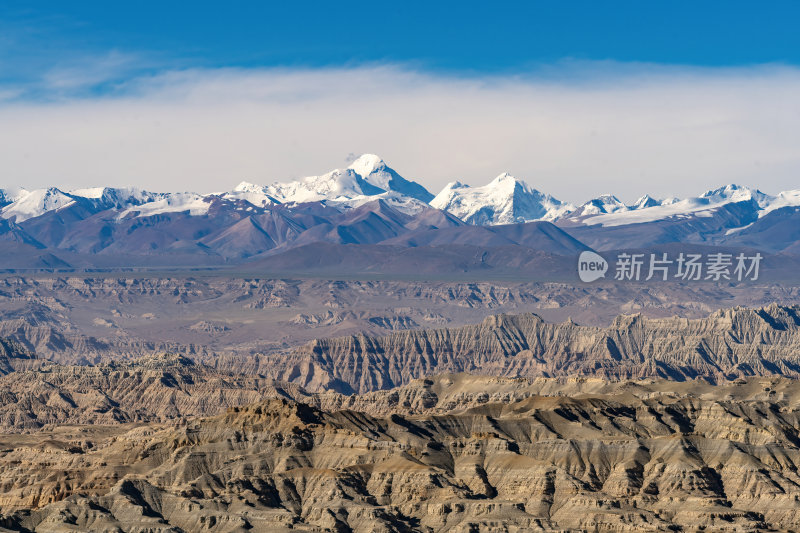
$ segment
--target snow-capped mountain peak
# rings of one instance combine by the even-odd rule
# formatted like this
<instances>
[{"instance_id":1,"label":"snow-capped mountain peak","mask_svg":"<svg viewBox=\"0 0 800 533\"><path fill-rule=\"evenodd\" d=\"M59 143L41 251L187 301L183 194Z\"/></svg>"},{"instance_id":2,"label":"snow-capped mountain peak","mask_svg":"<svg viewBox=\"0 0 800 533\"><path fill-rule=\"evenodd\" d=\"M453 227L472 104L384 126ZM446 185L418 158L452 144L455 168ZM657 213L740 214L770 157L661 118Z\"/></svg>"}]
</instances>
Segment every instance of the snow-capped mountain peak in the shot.
<instances>
[{"instance_id":1,"label":"snow-capped mountain peak","mask_svg":"<svg viewBox=\"0 0 800 533\"><path fill-rule=\"evenodd\" d=\"M767 195L756 189L741 186L734 184L730 184L719 188L707 191L699 196L708 200L712 203L723 203L753 200L762 208L767 206L775 197Z\"/></svg>"},{"instance_id":2,"label":"snow-capped mountain peak","mask_svg":"<svg viewBox=\"0 0 800 533\"><path fill-rule=\"evenodd\" d=\"M795 207L800 206L800 190L790 190L781 192L770 200L771 201L766 205L764 207L759 216L763 216L772 211L786 207Z\"/></svg>"},{"instance_id":3,"label":"snow-capped mountain peak","mask_svg":"<svg viewBox=\"0 0 800 533\"><path fill-rule=\"evenodd\" d=\"M379 156L372 154L363 154L351 163L351 164L348 168L354 171L358 174L363 177L369 176L370 174L386 169L386 164Z\"/></svg>"},{"instance_id":4,"label":"snow-capped mountain peak","mask_svg":"<svg viewBox=\"0 0 800 533\"><path fill-rule=\"evenodd\" d=\"M506 224L539 220L553 220L571 210L573 206L565 204L550 196L541 193L524 182L507 173L502 173L485 186L479 187L470 187L457 181L449 183L430 203L433 207L450 212L468 223L484 225L489 224Z\"/></svg>"},{"instance_id":5,"label":"snow-capped mountain peak","mask_svg":"<svg viewBox=\"0 0 800 533\"><path fill-rule=\"evenodd\" d=\"M643 209L660 205L663 203L658 200L653 198L647 194L646 194L641 197L629 207L633 210Z\"/></svg>"},{"instance_id":6,"label":"snow-capped mountain peak","mask_svg":"<svg viewBox=\"0 0 800 533\"><path fill-rule=\"evenodd\" d=\"M379 156L372 154L365 154L358 158L346 169L339 169L317 176L312 176L289 182L278 182L265 186L261 186L245 181L236 186L234 190L223 194L224 198L245 200L258 206L280 203L292 204L321 201L339 203L343 205L359 205L367 198L388 194L396 201L402 195L426 203L434 197L420 185L415 182L404 179L387 165ZM403 206L408 202L400 202Z\"/></svg>"},{"instance_id":7,"label":"snow-capped mountain peak","mask_svg":"<svg viewBox=\"0 0 800 533\"><path fill-rule=\"evenodd\" d=\"M351 199L359 196L379 194L384 191L364 181L361 176L351 169L337 169L319 176L311 176L294 181L282 183L278 182L265 186L261 186L246 182L242 182L232 191L224 194L223 197L231 199L243 199L259 206L277 203L300 203L320 201L335 201Z\"/></svg>"},{"instance_id":8,"label":"snow-capped mountain peak","mask_svg":"<svg viewBox=\"0 0 800 533\"><path fill-rule=\"evenodd\" d=\"M591 217L608 214L622 212L630 210L630 207L627 206L615 196L611 194L604 194L592 199L578 207L576 210L568 214L568 218L576 218Z\"/></svg>"},{"instance_id":9,"label":"snow-capped mountain peak","mask_svg":"<svg viewBox=\"0 0 800 533\"><path fill-rule=\"evenodd\" d=\"M515 177L507 172L503 172L493 179L490 183L485 186L486 190L499 191L505 191L507 192L516 189L529 193L536 190L532 188L524 181Z\"/></svg>"},{"instance_id":10,"label":"snow-capped mountain peak","mask_svg":"<svg viewBox=\"0 0 800 533\"><path fill-rule=\"evenodd\" d=\"M234 188L232 192L257 192L262 190L263 186L252 183L246 181L242 181Z\"/></svg>"},{"instance_id":11,"label":"snow-capped mountain peak","mask_svg":"<svg viewBox=\"0 0 800 533\"><path fill-rule=\"evenodd\" d=\"M18 200L29 194L29 191L23 188L8 188L6 189L0 189L0 206L3 206L9 204Z\"/></svg>"},{"instance_id":12,"label":"snow-capped mountain peak","mask_svg":"<svg viewBox=\"0 0 800 533\"><path fill-rule=\"evenodd\" d=\"M800 195L796 198L790 194L783 196L775 197L765 194L758 190L733 184L709 190L696 197L683 199L671 198L658 202L654 205L639 205L647 197L643 197L631 208L614 212L610 211L593 213L581 213L589 216L582 220L583 224L592 225L615 226L629 224L651 222L675 218L685 218L691 216L701 216L706 217L713 216L714 211L727 205L741 202L754 204L748 209L762 216L773 209L789 205L799 205L793 202L800 202Z\"/></svg>"},{"instance_id":13,"label":"snow-capped mountain peak","mask_svg":"<svg viewBox=\"0 0 800 533\"><path fill-rule=\"evenodd\" d=\"M607 212L613 212L623 210L627 210L627 206L613 194L607 193L599 196L591 201L592 204L601 206Z\"/></svg>"},{"instance_id":14,"label":"snow-capped mountain peak","mask_svg":"<svg viewBox=\"0 0 800 533\"><path fill-rule=\"evenodd\" d=\"M52 187L45 189L38 189L30 191L22 189L14 192L12 202L0 209L0 217L7 219L13 219L18 223L36 217L40 216L49 211L60 209L72 204L75 200L72 196L56 188Z\"/></svg>"},{"instance_id":15,"label":"snow-capped mountain peak","mask_svg":"<svg viewBox=\"0 0 800 533\"><path fill-rule=\"evenodd\" d=\"M164 193L153 193L133 187L123 187L119 188L111 187L95 187L89 188L72 190L68 194L74 197L84 198L91 201L96 207L105 209L112 208L123 208L142 204L153 201L164 196Z\"/></svg>"},{"instance_id":16,"label":"snow-capped mountain peak","mask_svg":"<svg viewBox=\"0 0 800 533\"><path fill-rule=\"evenodd\" d=\"M524 184L523 180L519 180L507 172L502 172L489 183L489 185L500 185L504 183L519 183Z\"/></svg>"},{"instance_id":17,"label":"snow-capped mountain peak","mask_svg":"<svg viewBox=\"0 0 800 533\"><path fill-rule=\"evenodd\" d=\"M268 193L266 187L245 181L241 181L232 191L219 195L224 198L231 200L244 200L256 206L261 207L268 205L272 205L282 203L277 199Z\"/></svg>"},{"instance_id":18,"label":"snow-capped mountain peak","mask_svg":"<svg viewBox=\"0 0 800 533\"><path fill-rule=\"evenodd\" d=\"M704 198L710 198L714 197L721 198L729 198L734 195L741 195L750 191L751 189L734 184L729 184L718 188L709 190L701 194L699 197Z\"/></svg>"},{"instance_id":19,"label":"snow-capped mountain peak","mask_svg":"<svg viewBox=\"0 0 800 533\"><path fill-rule=\"evenodd\" d=\"M355 160L348 168L359 176L367 183L381 191L365 192L365 194L379 194L383 192L395 192L425 202L431 201L434 196L417 182L405 179L392 169L386 165L382 158L373 154L364 154Z\"/></svg>"},{"instance_id":20,"label":"snow-capped mountain peak","mask_svg":"<svg viewBox=\"0 0 800 533\"><path fill-rule=\"evenodd\" d=\"M341 170L337 169L320 176L314 176L308 177L299 182L294 182L286 184L275 184L276 192L280 191L290 202L316 201L328 199L333 200L349 198L378 191L364 190L361 177L351 169Z\"/></svg>"}]
</instances>

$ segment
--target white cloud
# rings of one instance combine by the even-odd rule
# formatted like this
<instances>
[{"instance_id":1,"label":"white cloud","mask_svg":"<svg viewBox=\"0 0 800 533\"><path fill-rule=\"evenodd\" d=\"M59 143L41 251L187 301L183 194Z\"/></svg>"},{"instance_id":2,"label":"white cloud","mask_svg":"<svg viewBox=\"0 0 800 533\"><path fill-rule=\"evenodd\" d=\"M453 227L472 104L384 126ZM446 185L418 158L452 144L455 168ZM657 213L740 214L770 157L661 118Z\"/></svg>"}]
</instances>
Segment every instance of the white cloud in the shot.
<instances>
[{"instance_id":1,"label":"white cloud","mask_svg":"<svg viewBox=\"0 0 800 533\"><path fill-rule=\"evenodd\" d=\"M0 186L42 186L83 187L101 184L134 185L155 190L226 190L243 180L263 183L320 173L345 164L349 153L376 152L403 175L421 182L435 193L447 182L456 179L480 186L505 170L562 199L576 203L609 190L628 201L642 194L686 196L729 182L748 184L770 192L799 187L800 152L795 144L800 124L800 70L791 67L767 66L723 70L610 64L577 64L539 72L538 76L466 78L428 74L391 66L369 66L347 69L197 70L177 71L131 80L104 97L67 99L46 103L16 101L0 105Z\"/></svg>"},{"instance_id":2,"label":"white cloud","mask_svg":"<svg viewBox=\"0 0 800 533\"><path fill-rule=\"evenodd\" d=\"M49 91L49 95L69 95L101 86L130 76L143 68L143 62L139 56L113 50L107 53L95 56L82 56L76 59L59 62L43 73L38 91Z\"/></svg>"}]
</instances>

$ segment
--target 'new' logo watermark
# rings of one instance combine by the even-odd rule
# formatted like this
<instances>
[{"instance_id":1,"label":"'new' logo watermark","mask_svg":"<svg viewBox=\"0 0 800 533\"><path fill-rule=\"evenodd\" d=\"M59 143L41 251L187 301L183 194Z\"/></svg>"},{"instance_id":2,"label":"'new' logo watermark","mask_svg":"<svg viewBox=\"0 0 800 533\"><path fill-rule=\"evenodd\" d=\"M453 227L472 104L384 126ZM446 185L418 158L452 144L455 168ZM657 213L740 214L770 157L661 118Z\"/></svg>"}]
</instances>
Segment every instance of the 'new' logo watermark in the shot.
<instances>
[{"instance_id":1,"label":"'new' logo watermark","mask_svg":"<svg viewBox=\"0 0 800 533\"><path fill-rule=\"evenodd\" d=\"M578 270L579 278L584 282L591 282L605 276L608 269L608 262L601 256L595 252L585 251L580 254L578 264Z\"/></svg>"}]
</instances>

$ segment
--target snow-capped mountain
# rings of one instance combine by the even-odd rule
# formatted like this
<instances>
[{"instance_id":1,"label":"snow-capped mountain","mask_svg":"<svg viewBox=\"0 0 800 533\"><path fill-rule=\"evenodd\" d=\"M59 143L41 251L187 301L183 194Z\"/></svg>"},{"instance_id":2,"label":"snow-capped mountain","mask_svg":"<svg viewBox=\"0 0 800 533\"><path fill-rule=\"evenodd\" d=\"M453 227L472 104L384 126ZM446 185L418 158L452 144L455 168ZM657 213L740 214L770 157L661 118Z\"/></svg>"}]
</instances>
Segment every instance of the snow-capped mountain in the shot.
<instances>
[{"instance_id":1,"label":"snow-capped mountain","mask_svg":"<svg viewBox=\"0 0 800 533\"><path fill-rule=\"evenodd\" d=\"M166 195L162 193L152 193L134 188L122 188L102 187L73 190L69 192L64 192L57 188L52 188L31 190L21 189L6 189L0 190L0 218L13 220L17 223L74 205L78 202L82 201L94 211L99 211L109 209L120 209L151 202Z\"/></svg>"},{"instance_id":2,"label":"snow-capped mountain","mask_svg":"<svg viewBox=\"0 0 800 533\"><path fill-rule=\"evenodd\" d=\"M793 207L800 206L800 190L782 191L777 195L771 198L767 204L763 207L762 216L763 216L773 211L786 207Z\"/></svg>"},{"instance_id":3,"label":"snow-capped mountain","mask_svg":"<svg viewBox=\"0 0 800 533\"><path fill-rule=\"evenodd\" d=\"M348 168L343 170L337 169L320 176L311 176L298 181L283 183L277 183L267 186L262 189L265 195L278 199L282 203L301 203L328 200L345 200L360 196L376 195L385 191L368 183L353 170Z\"/></svg>"},{"instance_id":4,"label":"snow-capped mountain","mask_svg":"<svg viewBox=\"0 0 800 533\"><path fill-rule=\"evenodd\" d=\"M631 210L645 209L643 208L654 207L660 205L664 202L653 198L646 193L630 206Z\"/></svg>"},{"instance_id":5,"label":"snow-capped mountain","mask_svg":"<svg viewBox=\"0 0 800 533\"><path fill-rule=\"evenodd\" d=\"M700 199L707 199L710 204L721 204L733 202L750 201L755 201L761 208L765 207L775 198L765 194L758 190L733 184L730 184L716 189L707 191L699 196Z\"/></svg>"},{"instance_id":6,"label":"snow-capped mountain","mask_svg":"<svg viewBox=\"0 0 800 533\"><path fill-rule=\"evenodd\" d=\"M428 208L427 201L434 196L417 183L404 179L392 169L378 156L365 154L354 161L350 167L295 181L264 186L243 182L229 192L205 195L194 193L154 193L134 188L94 187L65 192L57 188L29 190L23 189L0 189L0 218L20 222L78 204L91 213L109 209L118 210L117 217L122 218L132 215L144 217L156 214L186 212L193 216L205 215L213 198L217 197L234 202L243 201L260 208L280 204L293 205L310 202L327 202L337 205L343 209L354 208L376 199L381 199L403 212L412 213Z\"/></svg>"},{"instance_id":7,"label":"snow-capped mountain","mask_svg":"<svg viewBox=\"0 0 800 533\"><path fill-rule=\"evenodd\" d=\"M549 195L544 194L530 187L527 183L504 172L487 185L479 187L471 187L458 181L450 183L430 202L431 206L451 213L468 223L482 225L508 224L541 220L555 220L573 210L574 206L563 203Z\"/></svg>"},{"instance_id":8,"label":"snow-capped mountain","mask_svg":"<svg viewBox=\"0 0 800 533\"><path fill-rule=\"evenodd\" d=\"M137 204L127 207L119 213L117 218L121 219L132 214L138 217L145 217L167 213L172 213L187 212L192 216L198 216L207 214L209 210L212 198L210 195L202 195L189 192L183 193L169 193L145 203Z\"/></svg>"},{"instance_id":9,"label":"snow-capped mountain","mask_svg":"<svg viewBox=\"0 0 800 533\"><path fill-rule=\"evenodd\" d=\"M220 196L233 200L243 200L260 207L263 206L281 204L279 200L265 192L265 187L244 181L236 186L232 191L224 193Z\"/></svg>"},{"instance_id":10,"label":"snow-capped mountain","mask_svg":"<svg viewBox=\"0 0 800 533\"><path fill-rule=\"evenodd\" d=\"M758 190L733 184L704 192L698 196L683 199L671 198L659 200L646 194L628 206L612 194L605 194L592 199L577 207L559 201L552 197L529 187L526 183L507 174L502 174L488 185L481 187L470 187L457 181L450 183L430 202L433 207L445 210L472 224L491 225L533 221L562 221L564 225L600 225L608 227L685 218L692 216L711 217L715 209L734 204L748 204L749 215L741 215L743 219L762 217L773 210L789 206L800 206L800 191L786 191L772 197Z\"/></svg>"},{"instance_id":11,"label":"snow-capped mountain","mask_svg":"<svg viewBox=\"0 0 800 533\"><path fill-rule=\"evenodd\" d=\"M85 198L98 207L106 209L113 208L123 208L131 206L139 205L161 199L169 193L153 193L133 187L116 188L112 187L96 187L92 188L78 189L69 191L69 196Z\"/></svg>"},{"instance_id":12,"label":"snow-capped mountain","mask_svg":"<svg viewBox=\"0 0 800 533\"><path fill-rule=\"evenodd\" d=\"M713 216L714 210L727 205L744 202L752 204L751 208L755 216L769 212L771 204L777 201L778 197L769 196L756 189L731 184L717 189L707 191L696 197L681 200L673 199L662 201L653 200L648 196L637 201L633 208L617 209L616 211L589 213L570 213L569 218L580 218L581 223L588 225L617 226L696 216L705 217ZM781 205L800 205L799 198L789 193L781 193Z\"/></svg>"},{"instance_id":13,"label":"snow-capped mountain","mask_svg":"<svg viewBox=\"0 0 800 533\"><path fill-rule=\"evenodd\" d=\"M16 201L28 195L30 191L20 188L11 188L7 189L0 189L0 207L3 207Z\"/></svg>"},{"instance_id":14,"label":"snow-capped mountain","mask_svg":"<svg viewBox=\"0 0 800 533\"><path fill-rule=\"evenodd\" d=\"M404 195L397 192L391 191L373 195L363 195L350 198L339 198L338 200L327 202L327 204L341 208L348 209L356 208L372 201L381 200L401 212L412 215L424 210L429 210L433 207L427 203L412 197Z\"/></svg>"},{"instance_id":15,"label":"snow-capped mountain","mask_svg":"<svg viewBox=\"0 0 800 533\"><path fill-rule=\"evenodd\" d=\"M392 192L428 203L433 199L434 195L417 182L407 180L385 164L381 158L373 154L364 154L353 162L348 168L354 171L368 183L387 192Z\"/></svg>"},{"instance_id":16,"label":"snow-capped mountain","mask_svg":"<svg viewBox=\"0 0 800 533\"><path fill-rule=\"evenodd\" d=\"M245 200L257 206L271 205L277 203L296 204L321 201L339 203L347 206L354 207L380 197L398 206L408 203L412 208L418 210L421 205L431 200L434 196L418 183L407 180L385 164L381 158L373 154L365 154L358 158L346 169L337 169L319 176L312 176L294 181L261 186L246 182L240 183L233 191L222 194L225 198ZM411 198L418 202L407 202Z\"/></svg>"},{"instance_id":17,"label":"snow-capped mountain","mask_svg":"<svg viewBox=\"0 0 800 533\"><path fill-rule=\"evenodd\" d=\"M45 189L38 189L30 191L23 189L8 191L3 190L3 199L12 201L0 209L0 217L20 223L26 220L40 216L49 211L63 208L73 203L75 199L68 194L63 192L56 188L52 187Z\"/></svg>"},{"instance_id":18,"label":"snow-capped mountain","mask_svg":"<svg viewBox=\"0 0 800 533\"><path fill-rule=\"evenodd\" d=\"M576 218L629 211L631 208L619 200L616 196L609 194L604 194L585 203L580 206L566 215L570 218Z\"/></svg>"}]
</instances>

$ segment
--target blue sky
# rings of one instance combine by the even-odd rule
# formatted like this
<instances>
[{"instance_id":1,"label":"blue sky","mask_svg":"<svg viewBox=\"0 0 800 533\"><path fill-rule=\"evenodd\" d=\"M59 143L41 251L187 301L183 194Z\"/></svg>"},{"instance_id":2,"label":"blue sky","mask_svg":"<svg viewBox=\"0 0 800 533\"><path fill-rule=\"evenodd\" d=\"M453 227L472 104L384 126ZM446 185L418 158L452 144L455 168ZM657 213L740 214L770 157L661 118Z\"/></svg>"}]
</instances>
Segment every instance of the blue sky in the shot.
<instances>
[{"instance_id":1,"label":"blue sky","mask_svg":"<svg viewBox=\"0 0 800 533\"><path fill-rule=\"evenodd\" d=\"M723 67L769 63L800 64L800 3L791 1L751 2L736 1L652 2L635 1L427 2L196 2L6 1L0 9L2 79L7 83L31 83L43 79L50 70L73 67L93 57L114 57L117 61L107 61L108 74L114 82L132 75L165 69L239 67L323 67L375 63L406 64L422 70L464 74L547 72L550 65L566 60L604 61Z\"/></svg>"},{"instance_id":2,"label":"blue sky","mask_svg":"<svg viewBox=\"0 0 800 533\"><path fill-rule=\"evenodd\" d=\"M419 179L434 191L454 178L478 185L508 169L533 185L573 201L639 180L634 194L681 195L736 180L769 189L795 188L799 156L785 138L800 124L796 94L800 61L800 2L780 2L377 2L27 2L7 0L0 5L0 173L8 185L88 186L99 182L205 190L226 189L242 179L265 182L317 173L342 165L350 153L377 152L402 173Z\"/></svg>"}]
</instances>

